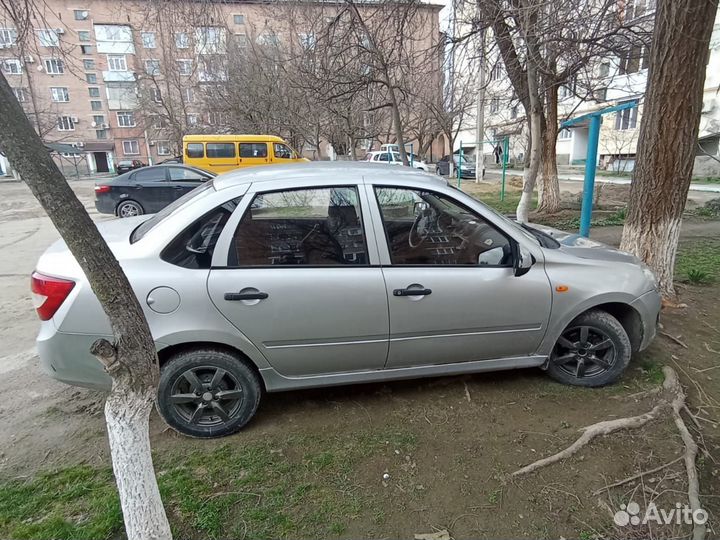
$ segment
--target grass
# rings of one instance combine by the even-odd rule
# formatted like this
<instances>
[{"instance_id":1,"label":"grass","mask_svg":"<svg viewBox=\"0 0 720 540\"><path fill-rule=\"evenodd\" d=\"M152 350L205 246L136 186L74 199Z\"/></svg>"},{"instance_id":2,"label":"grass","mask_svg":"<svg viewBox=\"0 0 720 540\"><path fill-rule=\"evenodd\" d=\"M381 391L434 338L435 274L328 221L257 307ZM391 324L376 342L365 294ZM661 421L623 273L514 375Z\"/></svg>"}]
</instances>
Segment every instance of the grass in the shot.
<instances>
[{"instance_id":1,"label":"grass","mask_svg":"<svg viewBox=\"0 0 720 540\"><path fill-rule=\"evenodd\" d=\"M720 277L720 241L714 239L698 241L682 246L679 250L676 259L675 273L679 280L696 284L708 284L717 281Z\"/></svg>"},{"instance_id":2,"label":"grass","mask_svg":"<svg viewBox=\"0 0 720 540\"><path fill-rule=\"evenodd\" d=\"M515 214L520 198L520 192L506 192L504 200L500 200L500 192L492 192L494 193L474 194L472 195L484 203L502 214ZM534 195L530 208L532 209L537 206L537 199Z\"/></svg>"},{"instance_id":3,"label":"grass","mask_svg":"<svg viewBox=\"0 0 720 540\"><path fill-rule=\"evenodd\" d=\"M720 183L720 177L704 177L700 178L694 178L692 179L692 183L704 184L716 184Z\"/></svg>"},{"instance_id":4,"label":"grass","mask_svg":"<svg viewBox=\"0 0 720 540\"><path fill-rule=\"evenodd\" d=\"M222 446L211 450L155 456L158 481L175 537L232 538L284 538L337 536L344 533L354 518L362 512L375 515L377 520L384 520L383 510L373 492L380 479L366 477L360 470L363 464L374 455L412 451L416 442L411 434L392 432L349 436L291 436L278 441L267 440ZM82 540L115 538L122 534L122 518L111 469L76 466L41 475L29 480L0 482L0 538L30 539L45 538Z\"/></svg>"}]
</instances>

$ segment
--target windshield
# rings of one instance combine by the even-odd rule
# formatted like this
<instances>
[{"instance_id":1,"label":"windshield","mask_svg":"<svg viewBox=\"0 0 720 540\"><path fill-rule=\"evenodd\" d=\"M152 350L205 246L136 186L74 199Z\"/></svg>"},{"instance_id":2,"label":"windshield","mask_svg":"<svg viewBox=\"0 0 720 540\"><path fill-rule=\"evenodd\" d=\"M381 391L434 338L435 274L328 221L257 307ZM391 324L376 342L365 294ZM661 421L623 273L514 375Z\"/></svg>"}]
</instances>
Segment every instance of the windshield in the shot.
<instances>
[{"instance_id":1,"label":"windshield","mask_svg":"<svg viewBox=\"0 0 720 540\"><path fill-rule=\"evenodd\" d=\"M141 224L133 231L130 237L130 243L135 243L141 239L153 228L172 214L178 209L199 195L204 193L213 188L213 181L209 180L196 188L177 199Z\"/></svg>"},{"instance_id":2,"label":"windshield","mask_svg":"<svg viewBox=\"0 0 720 540\"><path fill-rule=\"evenodd\" d=\"M464 164L473 165L475 164L475 161L474 156L461 155L455 155L455 162Z\"/></svg>"}]
</instances>

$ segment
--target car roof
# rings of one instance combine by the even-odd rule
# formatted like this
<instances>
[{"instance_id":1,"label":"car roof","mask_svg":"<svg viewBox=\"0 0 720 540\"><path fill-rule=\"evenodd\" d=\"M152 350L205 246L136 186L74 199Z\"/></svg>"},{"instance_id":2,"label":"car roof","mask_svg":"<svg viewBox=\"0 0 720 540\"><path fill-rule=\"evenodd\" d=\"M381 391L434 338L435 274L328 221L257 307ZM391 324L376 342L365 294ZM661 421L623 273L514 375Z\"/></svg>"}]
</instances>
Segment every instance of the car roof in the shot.
<instances>
[{"instance_id":1,"label":"car roof","mask_svg":"<svg viewBox=\"0 0 720 540\"><path fill-rule=\"evenodd\" d=\"M284 139L278 136L259 134L211 134L209 135L186 135L182 138L184 142L272 142L285 143Z\"/></svg>"},{"instance_id":2,"label":"car roof","mask_svg":"<svg viewBox=\"0 0 720 540\"><path fill-rule=\"evenodd\" d=\"M215 178L213 183L216 190L244 184L285 180L314 178L318 180L339 179L343 174L368 175L384 180L391 180L400 184L407 182L419 182L447 186L447 181L439 176L408 167L400 167L360 161L352 162L342 161L326 162L318 162L270 165L237 169L220 175Z\"/></svg>"}]
</instances>

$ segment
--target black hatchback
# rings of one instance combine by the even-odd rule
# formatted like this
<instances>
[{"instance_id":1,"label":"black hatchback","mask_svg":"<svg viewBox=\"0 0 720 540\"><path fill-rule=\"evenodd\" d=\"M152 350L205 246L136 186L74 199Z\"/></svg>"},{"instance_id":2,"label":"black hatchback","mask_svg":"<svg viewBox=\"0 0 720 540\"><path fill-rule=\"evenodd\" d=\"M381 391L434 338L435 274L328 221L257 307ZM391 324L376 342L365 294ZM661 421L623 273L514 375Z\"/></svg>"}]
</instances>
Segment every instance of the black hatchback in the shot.
<instances>
[{"instance_id":1,"label":"black hatchback","mask_svg":"<svg viewBox=\"0 0 720 540\"><path fill-rule=\"evenodd\" d=\"M120 175L107 181L97 183L95 187L96 200L95 205L99 213L112 214L122 217L128 217L157 212L175 200L204 182L217 175L201 169L181 165L169 164L167 165L149 166Z\"/></svg>"}]
</instances>

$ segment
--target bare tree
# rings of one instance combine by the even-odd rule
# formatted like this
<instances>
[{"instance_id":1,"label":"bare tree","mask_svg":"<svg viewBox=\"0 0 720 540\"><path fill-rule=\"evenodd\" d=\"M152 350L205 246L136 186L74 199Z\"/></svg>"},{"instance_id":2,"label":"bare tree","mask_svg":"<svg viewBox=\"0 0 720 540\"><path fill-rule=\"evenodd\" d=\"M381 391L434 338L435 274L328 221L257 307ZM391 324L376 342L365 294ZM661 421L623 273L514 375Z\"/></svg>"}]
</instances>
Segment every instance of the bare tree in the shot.
<instances>
[{"instance_id":1,"label":"bare tree","mask_svg":"<svg viewBox=\"0 0 720 540\"><path fill-rule=\"evenodd\" d=\"M648 84L641 123L634 179L631 185L627 219L623 231L621 248L635 254L650 266L658 278L660 290L665 298L674 298L673 275L675 258L684 208L691 179L702 106L703 91L710 40L718 5L718 0L660 0L657 7L656 20L649 60Z\"/></svg>"}]
</instances>

